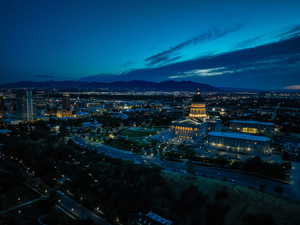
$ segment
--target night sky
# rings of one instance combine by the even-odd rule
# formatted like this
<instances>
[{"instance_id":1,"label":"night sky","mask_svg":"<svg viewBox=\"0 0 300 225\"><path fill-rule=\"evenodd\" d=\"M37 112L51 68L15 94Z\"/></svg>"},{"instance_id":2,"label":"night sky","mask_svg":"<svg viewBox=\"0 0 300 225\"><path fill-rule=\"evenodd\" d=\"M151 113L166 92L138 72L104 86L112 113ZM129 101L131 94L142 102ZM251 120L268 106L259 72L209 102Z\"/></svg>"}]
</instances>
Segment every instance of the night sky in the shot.
<instances>
[{"instance_id":1,"label":"night sky","mask_svg":"<svg viewBox=\"0 0 300 225\"><path fill-rule=\"evenodd\" d=\"M34 81L49 80L86 80L91 81L134 80L145 80L160 81L169 79L180 80L190 80L207 83L217 86L268 89L292 87L297 88L300 82L300 1L292 0L235 0L146 0L95 1L83 0L53 0L49 1L31 0L6 0L0 2L0 57L0 83L30 80Z\"/></svg>"}]
</instances>

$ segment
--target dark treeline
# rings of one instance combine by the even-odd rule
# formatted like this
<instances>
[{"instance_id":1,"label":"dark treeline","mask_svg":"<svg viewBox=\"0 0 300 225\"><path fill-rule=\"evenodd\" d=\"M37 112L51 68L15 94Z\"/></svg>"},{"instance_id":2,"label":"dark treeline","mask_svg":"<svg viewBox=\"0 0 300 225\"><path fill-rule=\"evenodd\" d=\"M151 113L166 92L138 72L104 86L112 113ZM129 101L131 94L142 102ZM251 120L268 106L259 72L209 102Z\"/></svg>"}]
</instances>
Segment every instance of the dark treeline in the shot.
<instances>
[{"instance_id":1,"label":"dark treeline","mask_svg":"<svg viewBox=\"0 0 300 225\"><path fill-rule=\"evenodd\" d=\"M178 188L168 181L162 176L159 168L151 168L112 158L79 148L70 143L65 143L62 137L45 134L39 137L31 134L31 135L15 137L17 136L6 137L1 140L5 145L4 153L23 160L25 166L35 171L35 176L40 178L50 187L54 190L58 188L67 193L72 193L72 197L88 208L92 210L99 207L107 220L113 224L117 224L116 221L120 221L124 224L129 224L133 216L140 212L147 212L151 210L171 220L176 224L193 225L220 225L225 224L226 216L231 208L229 204L224 201L228 196L227 192L218 193L212 198L207 196L200 192L196 186L190 185L184 188ZM250 224L249 221L254 221L258 224L262 224L267 219L271 224L275 224L271 216L265 215L248 215L249 219L245 218L242 224ZM62 174L71 180L58 187L55 179L59 178ZM232 225L237 224L235 221L230 221Z\"/></svg>"}]
</instances>

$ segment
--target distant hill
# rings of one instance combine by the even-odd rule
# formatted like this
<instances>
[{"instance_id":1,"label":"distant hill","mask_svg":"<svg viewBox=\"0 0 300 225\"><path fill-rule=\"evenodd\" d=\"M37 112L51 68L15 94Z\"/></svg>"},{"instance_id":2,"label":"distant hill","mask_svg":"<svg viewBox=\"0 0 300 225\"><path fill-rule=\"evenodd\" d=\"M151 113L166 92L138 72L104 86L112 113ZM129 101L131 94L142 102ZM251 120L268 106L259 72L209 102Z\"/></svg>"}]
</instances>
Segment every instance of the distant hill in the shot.
<instances>
[{"instance_id":1,"label":"distant hill","mask_svg":"<svg viewBox=\"0 0 300 225\"><path fill-rule=\"evenodd\" d=\"M210 91L220 91L220 89L207 84L200 83L189 81L174 81L170 80L159 82L155 82L136 80L131 81L126 81L104 82L94 82L72 81L55 81L37 82L27 81L12 83L4 84L0 85L0 88L53 88L76 89L74 88L83 89L96 89L119 90L126 90L149 91L193 91L198 88L205 92Z\"/></svg>"}]
</instances>

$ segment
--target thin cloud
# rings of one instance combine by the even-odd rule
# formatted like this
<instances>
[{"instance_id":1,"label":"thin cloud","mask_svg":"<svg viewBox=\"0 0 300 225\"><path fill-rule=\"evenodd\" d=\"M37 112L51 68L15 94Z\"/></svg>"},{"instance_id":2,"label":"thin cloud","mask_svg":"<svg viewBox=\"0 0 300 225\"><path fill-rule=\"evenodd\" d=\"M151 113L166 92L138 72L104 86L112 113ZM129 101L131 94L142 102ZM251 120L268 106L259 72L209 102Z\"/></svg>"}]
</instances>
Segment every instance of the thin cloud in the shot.
<instances>
[{"instance_id":1,"label":"thin cloud","mask_svg":"<svg viewBox=\"0 0 300 225\"><path fill-rule=\"evenodd\" d=\"M237 74L245 72L255 71L270 70L279 68L287 68L298 67L300 62L300 54L296 54L292 59L293 63L290 63L292 57L288 55L279 55L275 57L271 56L267 59L255 61L251 63L243 63L235 65L231 65L219 67L208 68L204 68L187 71L182 73L178 73L174 75L171 75L167 78L174 79L193 78L202 77L207 77L224 75L229 74Z\"/></svg>"},{"instance_id":2,"label":"thin cloud","mask_svg":"<svg viewBox=\"0 0 300 225\"><path fill-rule=\"evenodd\" d=\"M238 49L251 47L257 44L264 36L262 34L261 36L257 36L253 38L248 39L240 42L235 45L235 48Z\"/></svg>"},{"instance_id":3,"label":"thin cloud","mask_svg":"<svg viewBox=\"0 0 300 225\"><path fill-rule=\"evenodd\" d=\"M152 61L148 63L148 66L157 65L158 65L174 62L182 57L183 56L177 56L171 57L168 55L162 55L164 56L159 56L153 59L152 60Z\"/></svg>"},{"instance_id":4,"label":"thin cloud","mask_svg":"<svg viewBox=\"0 0 300 225\"><path fill-rule=\"evenodd\" d=\"M278 35L281 39L289 39L293 38L298 37L300 36L300 26L299 24L291 27L286 31Z\"/></svg>"},{"instance_id":5,"label":"thin cloud","mask_svg":"<svg viewBox=\"0 0 300 225\"><path fill-rule=\"evenodd\" d=\"M197 44L213 40L220 38L230 33L235 32L241 29L242 25L235 25L235 26L225 29L220 29L216 28L212 29L193 38L180 43L177 45L167 50L166 50L154 55L147 58L145 60L148 66L151 66L168 62L173 61L174 58L178 59L176 53L177 55L178 51L192 45L197 45Z\"/></svg>"}]
</instances>

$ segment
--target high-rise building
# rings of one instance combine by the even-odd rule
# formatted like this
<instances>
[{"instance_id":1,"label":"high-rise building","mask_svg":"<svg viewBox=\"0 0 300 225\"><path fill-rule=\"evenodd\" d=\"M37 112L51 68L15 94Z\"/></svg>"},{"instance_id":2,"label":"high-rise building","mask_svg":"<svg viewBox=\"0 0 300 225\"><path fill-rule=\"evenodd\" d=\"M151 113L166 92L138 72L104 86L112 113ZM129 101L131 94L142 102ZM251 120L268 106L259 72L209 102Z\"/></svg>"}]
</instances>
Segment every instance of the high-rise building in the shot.
<instances>
[{"instance_id":1,"label":"high-rise building","mask_svg":"<svg viewBox=\"0 0 300 225\"><path fill-rule=\"evenodd\" d=\"M18 90L16 94L16 115L18 120L29 121L33 120L33 108L32 91L30 90Z\"/></svg>"},{"instance_id":2,"label":"high-rise building","mask_svg":"<svg viewBox=\"0 0 300 225\"><path fill-rule=\"evenodd\" d=\"M26 104L27 110L26 108L27 114L27 120L29 121L33 120L33 105L32 92L31 90L27 90L26 93Z\"/></svg>"},{"instance_id":3,"label":"high-rise building","mask_svg":"<svg viewBox=\"0 0 300 225\"><path fill-rule=\"evenodd\" d=\"M25 104L26 100L25 102L26 96L24 90L18 90L16 93L16 118L19 120L23 120L25 117Z\"/></svg>"},{"instance_id":4,"label":"high-rise building","mask_svg":"<svg viewBox=\"0 0 300 225\"><path fill-rule=\"evenodd\" d=\"M63 103L62 101L63 106L63 110L65 110L69 111L71 107L70 102L70 94L68 93L64 93L63 96Z\"/></svg>"},{"instance_id":5,"label":"high-rise building","mask_svg":"<svg viewBox=\"0 0 300 225\"><path fill-rule=\"evenodd\" d=\"M5 112L5 110L4 97L2 96L0 96L0 118L2 118Z\"/></svg>"},{"instance_id":6,"label":"high-rise building","mask_svg":"<svg viewBox=\"0 0 300 225\"><path fill-rule=\"evenodd\" d=\"M206 105L204 101L201 96L200 90L198 89L197 88L195 95L193 97L192 102L190 107L190 111L188 117L192 119L205 119L207 118L206 109Z\"/></svg>"}]
</instances>

